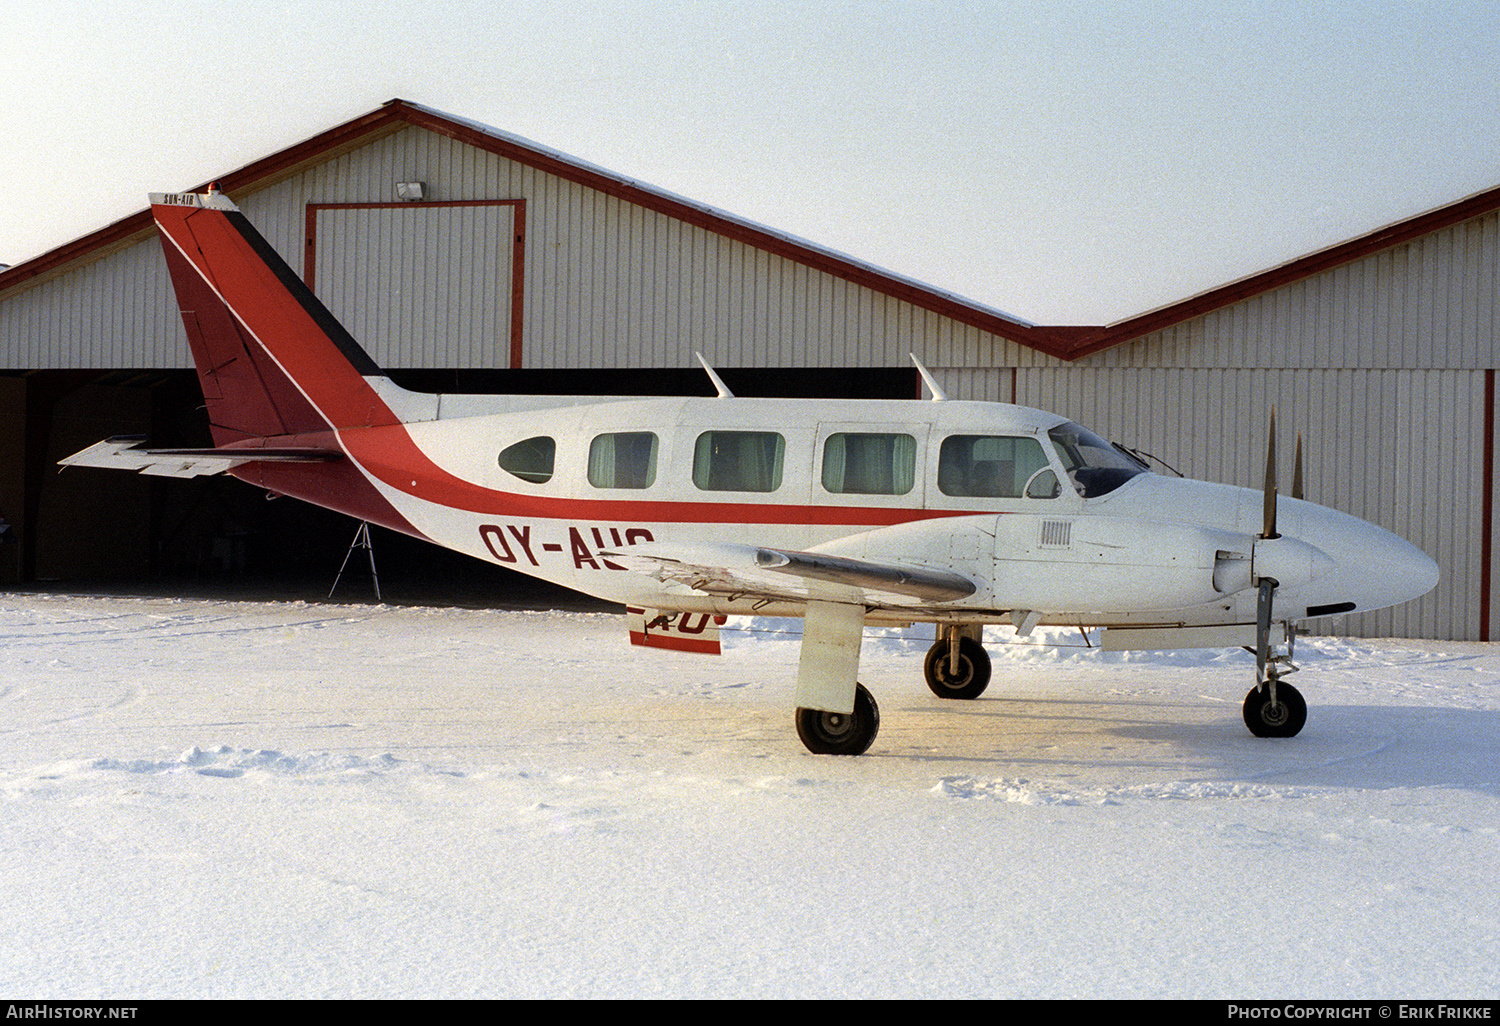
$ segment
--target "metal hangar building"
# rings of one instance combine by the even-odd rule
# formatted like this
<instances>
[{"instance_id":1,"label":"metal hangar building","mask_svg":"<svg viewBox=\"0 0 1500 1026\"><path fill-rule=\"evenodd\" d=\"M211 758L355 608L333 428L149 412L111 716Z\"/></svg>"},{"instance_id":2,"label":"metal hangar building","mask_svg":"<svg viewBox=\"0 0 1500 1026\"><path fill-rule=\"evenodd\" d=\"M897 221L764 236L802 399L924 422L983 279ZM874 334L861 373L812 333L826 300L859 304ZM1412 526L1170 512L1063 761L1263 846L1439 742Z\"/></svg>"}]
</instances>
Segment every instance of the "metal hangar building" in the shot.
<instances>
[{"instance_id":1,"label":"metal hangar building","mask_svg":"<svg viewBox=\"0 0 1500 1026\"><path fill-rule=\"evenodd\" d=\"M1433 593L1407 606L1318 622L1324 632L1489 641L1495 595L1496 327L1500 319L1500 187L1112 326L1038 326L469 121L399 100L217 179L219 184L385 369L406 387L445 391L592 394L712 394L692 354L703 351L738 394L909 398L920 394L914 352L954 397L1014 402L1055 411L1158 457L1189 477L1259 486L1269 408L1276 405L1282 439L1305 433L1307 497L1394 530L1438 559L1443 580ZM315 570L326 586L343 558L353 524L294 501L269 503L239 481L150 479L55 465L56 460L111 434L142 433L187 445L208 444L197 382L149 211L143 211L0 274L0 586L46 581L264 579ZM502 571L416 543L394 543L393 563L431 586L495 595L515 585Z\"/></svg>"}]
</instances>

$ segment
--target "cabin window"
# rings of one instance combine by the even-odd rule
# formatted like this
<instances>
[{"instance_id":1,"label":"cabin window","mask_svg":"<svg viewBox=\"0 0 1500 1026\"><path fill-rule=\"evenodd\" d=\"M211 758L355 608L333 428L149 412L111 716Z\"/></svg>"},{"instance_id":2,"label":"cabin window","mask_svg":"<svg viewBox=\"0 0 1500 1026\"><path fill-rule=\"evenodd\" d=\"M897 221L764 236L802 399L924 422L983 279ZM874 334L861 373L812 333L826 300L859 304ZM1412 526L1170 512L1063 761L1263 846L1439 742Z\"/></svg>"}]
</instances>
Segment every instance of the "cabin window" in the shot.
<instances>
[{"instance_id":1,"label":"cabin window","mask_svg":"<svg viewBox=\"0 0 1500 1026\"><path fill-rule=\"evenodd\" d=\"M657 465L658 437L650 432L606 433L595 437L591 443L588 466L588 481L596 487L609 488L641 489L651 486L656 479Z\"/></svg>"},{"instance_id":2,"label":"cabin window","mask_svg":"<svg viewBox=\"0 0 1500 1026\"><path fill-rule=\"evenodd\" d=\"M900 495L907 494L914 487L916 442L910 434L882 433L837 433L829 436L824 446L822 480L824 488L831 493Z\"/></svg>"},{"instance_id":3,"label":"cabin window","mask_svg":"<svg viewBox=\"0 0 1500 1026\"><path fill-rule=\"evenodd\" d=\"M1028 491L1027 485L1033 476L1050 467L1039 440L1031 437L956 435L943 440L939 458L938 484L940 491L949 496L1019 498ZM1034 487L1030 491L1032 497L1053 497Z\"/></svg>"},{"instance_id":4,"label":"cabin window","mask_svg":"<svg viewBox=\"0 0 1500 1026\"><path fill-rule=\"evenodd\" d=\"M773 432L711 431L700 434L695 447L693 477L694 484L701 490L720 491L773 492L781 486L785 445L783 435Z\"/></svg>"},{"instance_id":5,"label":"cabin window","mask_svg":"<svg viewBox=\"0 0 1500 1026\"><path fill-rule=\"evenodd\" d=\"M499 453L498 462L501 469L522 480L535 484L542 484L549 481L554 472L556 444L553 438L544 435L526 439L509 446Z\"/></svg>"},{"instance_id":6,"label":"cabin window","mask_svg":"<svg viewBox=\"0 0 1500 1026\"><path fill-rule=\"evenodd\" d=\"M1133 477L1148 471L1142 464L1112 444L1075 423L1067 422L1049 430L1049 436L1056 446L1070 480L1081 498L1093 498L1108 494Z\"/></svg>"}]
</instances>

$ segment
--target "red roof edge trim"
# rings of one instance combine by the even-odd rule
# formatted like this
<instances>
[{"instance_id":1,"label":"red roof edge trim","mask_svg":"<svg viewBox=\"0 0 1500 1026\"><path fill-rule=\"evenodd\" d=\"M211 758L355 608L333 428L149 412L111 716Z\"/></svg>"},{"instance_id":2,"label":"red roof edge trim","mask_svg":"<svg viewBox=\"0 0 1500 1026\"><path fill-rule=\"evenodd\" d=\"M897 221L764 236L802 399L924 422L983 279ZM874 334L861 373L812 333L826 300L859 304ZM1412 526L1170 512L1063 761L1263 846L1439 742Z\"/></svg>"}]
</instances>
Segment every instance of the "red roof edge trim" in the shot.
<instances>
[{"instance_id":1,"label":"red roof edge trim","mask_svg":"<svg viewBox=\"0 0 1500 1026\"><path fill-rule=\"evenodd\" d=\"M1100 343L1110 337L1109 328L1102 326L1038 326L1032 330L1031 336L1026 344L1049 355L1066 360L1074 359L1073 354Z\"/></svg>"},{"instance_id":2,"label":"red roof edge trim","mask_svg":"<svg viewBox=\"0 0 1500 1026\"><path fill-rule=\"evenodd\" d=\"M1081 335L1062 351L1053 354L1071 361L1128 342L1264 293L1414 241L1422 237L1500 209L1500 187L1474 194L1457 202L1384 227L1370 233L1143 314L1099 329L1093 338Z\"/></svg>"},{"instance_id":3,"label":"red roof edge trim","mask_svg":"<svg viewBox=\"0 0 1500 1026\"><path fill-rule=\"evenodd\" d=\"M131 242L136 235L147 236L155 227L148 210L127 217L52 250L0 272L0 296L10 290L30 283L78 260L107 254L113 247Z\"/></svg>"}]
</instances>

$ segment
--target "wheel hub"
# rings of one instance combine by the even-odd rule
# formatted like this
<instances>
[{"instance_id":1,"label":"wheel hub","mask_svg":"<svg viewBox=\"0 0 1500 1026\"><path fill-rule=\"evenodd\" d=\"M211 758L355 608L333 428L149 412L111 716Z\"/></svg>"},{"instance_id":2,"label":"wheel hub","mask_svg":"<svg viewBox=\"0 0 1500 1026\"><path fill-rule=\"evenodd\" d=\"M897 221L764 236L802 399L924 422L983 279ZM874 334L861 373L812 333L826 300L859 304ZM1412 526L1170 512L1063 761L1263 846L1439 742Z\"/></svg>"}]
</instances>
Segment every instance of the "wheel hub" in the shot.
<instances>
[{"instance_id":1,"label":"wheel hub","mask_svg":"<svg viewBox=\"0 0 1500 1026\"><path fill-rule=\"evenodd\" d=\"M973 678L973 671L972 664L965 658L961 657L957 673L949 673L945 663L938 666L937 672L940 682L945 686L955 688L961 688L968 685Z\"/></svg>"},{"instance_id":2,"label":"wheel hub","mask_svg":"<svg viewBox=\"0 0 1500 1026\"><path fill-rule=\"evenodd\" d=\"M1280 726L1286 723L1290 715L1288 707L1283 703L1273 703L1268 701L1261 707L1261 717L1268 726Z\"/></svg>"}]
</instances>

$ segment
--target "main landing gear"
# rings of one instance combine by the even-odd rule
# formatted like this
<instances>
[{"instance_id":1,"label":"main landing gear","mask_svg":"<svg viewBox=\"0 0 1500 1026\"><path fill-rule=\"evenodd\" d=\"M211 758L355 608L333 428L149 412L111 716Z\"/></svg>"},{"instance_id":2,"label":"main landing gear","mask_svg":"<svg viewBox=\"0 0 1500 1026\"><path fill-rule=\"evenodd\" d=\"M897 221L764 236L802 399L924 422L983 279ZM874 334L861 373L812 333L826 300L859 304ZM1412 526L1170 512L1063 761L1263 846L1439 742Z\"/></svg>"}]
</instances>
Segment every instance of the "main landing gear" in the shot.
<instances>
[{"instance_id":1,"label":"main landing gear","mask_svg":"<svg viewBox=\"0 0 1500 1026\"><path fill-rule=\"evenodd\" d=\"M950 626L929 651L924 661L924 677L935 696L951 699L974 699L983 693L991 678L991 660L976 634L983 628L975 626ZM807 749L814 754L859 755L868 750L879 731L879 710L873 696L862 684L856 684L853 712L847 714L802 707L796 710L795 721L798 734Z\"/></svg>"}]
</instances>

